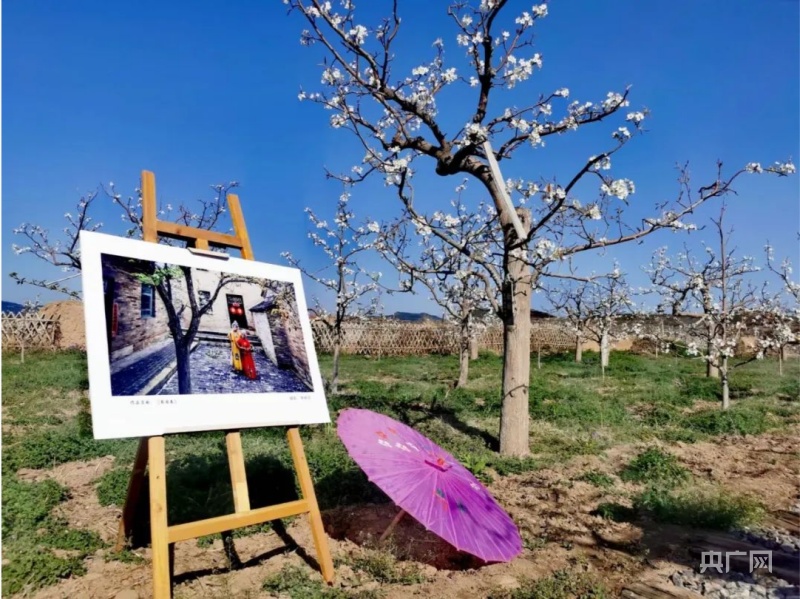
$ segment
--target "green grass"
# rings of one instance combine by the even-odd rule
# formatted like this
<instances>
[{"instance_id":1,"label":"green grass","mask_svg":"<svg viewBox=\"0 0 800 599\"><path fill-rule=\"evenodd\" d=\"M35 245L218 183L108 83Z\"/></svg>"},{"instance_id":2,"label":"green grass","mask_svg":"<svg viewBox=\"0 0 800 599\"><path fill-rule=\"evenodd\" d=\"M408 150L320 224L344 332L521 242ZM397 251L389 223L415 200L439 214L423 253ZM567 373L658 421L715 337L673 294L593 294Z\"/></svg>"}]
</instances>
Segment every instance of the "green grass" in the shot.
<instances>
[{"instance_id":1,"label":"green grass","mask_svg":"<svg viewBox=\"0 0 800 599\"><path fill-rule=\"evenodd\" d=\"M53 509L60 503L68 498L68 490L52 480L37 482L24 482L11 475L4 475L2 488L3 536L3 557L6 562L3 567L2 591L5 596L26 590L34 590L54 584L61 578L83 575L86 571L83 560L104 545L94 532L69 528L66 523L53 515Z\"/></svg>"},{"instance_id":2,"label":"green grass","mask_svg":"<svg viewBox=\"0 0 800 599\"><path fill-rule=\"evenodd\" d=\"M320 580L311 577L309 568L290 565L285 565L281 571L270 576L263 582L262 589L276 595L293 599L382 599L385 595L379 591L369 591L349 590L329 587Z\"/></svg>"},{"instance_id":3,"label":"green grass","mask_svg":"<svg viewBox=\"0 0 800 599\"><path fill-rule=\"evenodd\" d=\"M583 363L576 365L569 354L543 356L541 371L532 365L530 390L531 458L499 457L498 452L502 357L485 353L470 365L470 381L464 389L451 389L458 372L457 356L429 356L394 358L342 357L340 394L328 398L333 422L342 408L359 407L379 411L409 424L455 455L483 482L499 477L520 476L543 467L557 467L574 456L597 455L618 444L692 442L727 435L759 434L800 420L800 361L787 361L783 378L778 375L775 360L755 362L733 372L733 407L725 414L707 402L718 402L718 382L705 379L700 361L672 356L657 358L614 352L605 379L601 379L597 353L586 352ZM98 499L102 505L122 505L138 440L94 441L88 409L86 358L82 352L27 353L24 365L14 352L3 358L3 522L4 546L3 593L39 588L84 571L84 560L101 546L95 535L71 528L53 516L53 509L67 498L69 492L51 481L30 484L15 475L21 468L49 469L64 463L111 455L115 465L95 482ZM170 523L178 523L226 514L234 510L222 432L171 435L167 441L169 496L182 498L168 503ZM332 424L302 427L302 435L319 502L324 509L358 503L388 501L346 453ZM283 428L243 430L242 437L253 508L294 498L298 492ZM681 467L667 453L636 458L625 470L625 477L674 489L686 480ZM677 518L679 501L690 502L689 495L670 491L670 495L640 495L637 508L652 517ZM592 470L577 479L610 491L617 478ZM352 597L333 589L318 590L313 579L300 585L311 585L326 597ZM631 514L608 504L603 517L627 517ZM324 375L330 371L330 355L319 357ZM267 527L250 527L235 534L251 534ZM551 592L544 588L527 586L531 593ZM359 564L363 576L370 564ZM125 553L108 559L129 559ZM284 584L276 577L269 585ZM717 502L717 513L727 504ZM216 536L200 540L209 544Z\"/></svg>"},{"instance_id":4,"label":"green grass","mask_svg":"<svg viewBox=\"0 0 800 599\"><path fill-rule=\"evenodd\" d=\"M651 447L638 455L620 471L620 478L625 481L644 483L656 483L673 485L688 479L690 475L689 471L679 463L676 457L657 448Z\"/></svg>"},{"instance_id":5,"label":"green grass","mask_svg":"<svg viewBox=\"0 0 800 599\"><path fill-rule=\"evenodd\" d=\"M614 478L607 474L593 469L592 471L588 471L576 478L575 480L585 482L602 489L607 489L612 487L615 483Z\"/></svg>"},{"instance_id":6,"label":"green grass","mask_svg":"<svg viewBox=\"0 0 800 599\"><path fill-rule=\"evenodd\" d=\"M648 515L658 522L708 529L723 530L737 529L756 524L762 520L766 512L759 502L749 497L734 494L715 488L694 488L677 491L660 488L650 488L634 497L634 507L637 512Z\"/></svg>"},{"instance_id":7,"label":"green grass","mask_svg":"<svg viewBox=\"0 0 800 599\"><path fill-rule=\"evenodd\" d=\"M412 585L424 582L425 578L415 563L405 563L400 561L389 551L385 549L366 549L357 554L339 562L348 565L356 572L363 574L370 579L382 584Z\"/></svg>"},{"instance_id":8,"label":"green grass","mask_svg":"<svg viewBox=\"0 0 800 599\"><path fill-rule=\"evenodd\" d=\"M603 584L587 573L575 570L558 570L548 577L535 580L522 580L519 588L512 591L495 591L489 595L489 599L609 599L613 596Z\"/></svg>"}]
</instances>

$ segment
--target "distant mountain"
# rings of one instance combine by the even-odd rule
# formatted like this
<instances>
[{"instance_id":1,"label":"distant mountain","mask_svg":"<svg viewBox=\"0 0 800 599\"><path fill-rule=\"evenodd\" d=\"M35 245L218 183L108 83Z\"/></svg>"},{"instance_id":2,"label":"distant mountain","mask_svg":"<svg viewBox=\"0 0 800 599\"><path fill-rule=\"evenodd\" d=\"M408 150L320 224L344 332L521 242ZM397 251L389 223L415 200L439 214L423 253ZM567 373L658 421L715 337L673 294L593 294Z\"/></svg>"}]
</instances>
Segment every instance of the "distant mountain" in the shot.
<instances>
[{"instance_id":1,"label":"distant mountain","mask_svg":"<svg viewBox=\"0 0 800 599\"><path fill-rule=\"evenodd\" d=\"M23 310L24 306L18 303L6 301L2 301L2 307L1 309L3 313L11 312L15 314Z\"/></svg>"},{"instance_id":2,"label":"distant mountain","mask_svg":"<svg viewBox=\"0 0 800 599\"><path fill-rule=\"evenodd\" d=\"M397 320L413 322L426 321L424 320L442 321L441 317L436 316L426 313L397 312L396 312L390 317Z\"/></svg>"}]
</instances>

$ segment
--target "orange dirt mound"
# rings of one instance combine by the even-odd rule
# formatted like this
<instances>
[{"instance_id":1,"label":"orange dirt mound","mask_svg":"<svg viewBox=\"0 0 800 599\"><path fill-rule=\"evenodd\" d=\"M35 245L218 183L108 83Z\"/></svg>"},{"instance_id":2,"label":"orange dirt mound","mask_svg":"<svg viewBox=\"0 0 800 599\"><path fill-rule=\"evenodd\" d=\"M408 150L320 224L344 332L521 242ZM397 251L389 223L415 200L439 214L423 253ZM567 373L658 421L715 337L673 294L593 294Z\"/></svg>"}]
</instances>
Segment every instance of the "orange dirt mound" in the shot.
<instances>
[{"instance_id":1,"label":"orange dirt mound","mask_svg":"<svg viewBox=\"0 0 800 599\"><path fill-rule=\"evenodd\" d=\"M66 300L53 302L47 304L41 308L40 313L49 318L58 318L60 323L59 330L57 337L57 347L61 349L74 348L85 348L85 336L84 313L82 302L74 300Z\"/></svg>"}]
</instances>

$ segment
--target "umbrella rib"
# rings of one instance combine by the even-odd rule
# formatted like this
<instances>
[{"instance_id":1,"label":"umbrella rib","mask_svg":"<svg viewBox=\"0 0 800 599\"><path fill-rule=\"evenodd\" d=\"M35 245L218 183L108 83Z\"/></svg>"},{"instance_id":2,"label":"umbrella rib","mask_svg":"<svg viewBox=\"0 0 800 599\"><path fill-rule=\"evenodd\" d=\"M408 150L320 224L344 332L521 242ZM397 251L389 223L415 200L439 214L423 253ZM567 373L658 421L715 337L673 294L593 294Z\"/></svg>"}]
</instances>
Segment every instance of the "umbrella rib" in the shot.
<instances>
[{"instance_id":1,"label":"umbrella rib","mask_svg":"<svg viewBox=\"0 0 800 599\"><path fill-rule=\"evenodd\" d=\"M430 478L427 472L426 475L420 477L415 485L409 489L405 496L394 502L400 504L407 499L413 492Z\"/></svg>"},{"instance_id":2,"label":"umbrella rib","mask_svg":"<svg viewBox=\"0 0 800 599\"><path fill-rule=\"evenodd\" d=\"M460 551L467 551L487 561L508 561L521 552L521 539L516 524L487 488L453 456L431 440L414 429L387 416L366 409L348 408L341 413L338 420L338 435L351 457L373 483L391 498L396 505L419 521L425 528L441 537ZM442 469L430 468L437 461L444 460L449 465ZM376 446L373 430L382 438L381 447Z\"/></svg>"}]
</instances>

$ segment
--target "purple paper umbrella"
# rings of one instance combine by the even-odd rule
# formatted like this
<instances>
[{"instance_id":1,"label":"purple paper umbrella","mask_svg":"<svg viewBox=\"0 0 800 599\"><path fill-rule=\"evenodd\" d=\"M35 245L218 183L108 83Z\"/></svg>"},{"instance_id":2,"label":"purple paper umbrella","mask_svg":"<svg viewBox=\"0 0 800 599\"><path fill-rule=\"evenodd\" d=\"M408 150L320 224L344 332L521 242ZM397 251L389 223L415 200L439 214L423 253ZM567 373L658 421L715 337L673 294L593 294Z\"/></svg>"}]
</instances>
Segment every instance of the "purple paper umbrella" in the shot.
<instances>
[{"instance_id":1,"label":"purple paper umbrella","mask_svg":"<svg viewBox=\"0 0 800 599\"><path fill-rule=\"evenodd\" d=\"M378 486L405 512L411 515L430 530L460 550L474 555L488 562L508 562L521 552L522 544L518 529L509 516L496 502L484 486L450 454L413 429L389 417L365 409L347 409L341 412L337 422L338 434L351 456L365 472L370 480Z\"/></svg>"}]
</instances>

